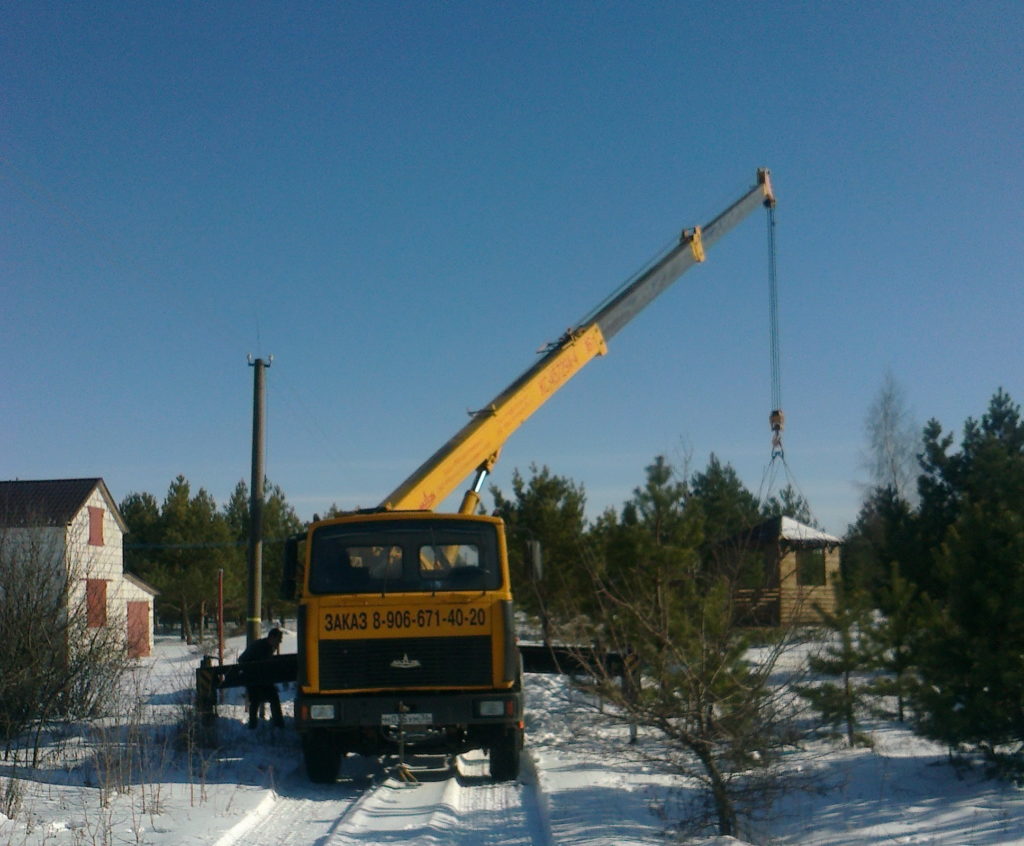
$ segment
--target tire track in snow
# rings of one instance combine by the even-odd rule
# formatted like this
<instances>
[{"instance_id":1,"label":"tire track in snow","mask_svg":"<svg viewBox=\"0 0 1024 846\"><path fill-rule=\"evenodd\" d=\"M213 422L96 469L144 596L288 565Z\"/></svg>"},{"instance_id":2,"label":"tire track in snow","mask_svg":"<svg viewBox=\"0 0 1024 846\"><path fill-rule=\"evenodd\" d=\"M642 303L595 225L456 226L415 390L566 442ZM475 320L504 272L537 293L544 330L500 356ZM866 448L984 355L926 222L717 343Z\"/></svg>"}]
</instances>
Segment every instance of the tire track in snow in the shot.
<instances>
[{"instance_id":1,"label":"tire track in snow","mask_svg":"<svg viewBox=\"0 0 1024 846\"><path fill-rule=\"evenodd\" d=\"M295 770L279 784L278 792L271 793L240 822L216 841L215 846L312 846L329 842L332 835L364 794L372 777L363 771L362 767L353 776L332 785L315 785L309 782L301 768Z\"/></svg>"},{"instance_id":2,"label":"tire track in snow","mask_svg":"<svg viewBox=\"0 0 1024 846\"><path fill-rule=\"evenodd\" d=\"M243 842L248 846L357 846L398 843L426 846L553 846L545 804L540 794L533 765L526 755L519 781L493 784L488 776L487 759L477 752L459 758L454 768L440 756L415 758L410 766L419 783L409 787L386 771L376 770L368 787L365 778L324 786L309 785L300 771L255 823L242 823L216 846L231 846ZM348 758L347 770L359 759Z\"/></svg>"}]
</instances>

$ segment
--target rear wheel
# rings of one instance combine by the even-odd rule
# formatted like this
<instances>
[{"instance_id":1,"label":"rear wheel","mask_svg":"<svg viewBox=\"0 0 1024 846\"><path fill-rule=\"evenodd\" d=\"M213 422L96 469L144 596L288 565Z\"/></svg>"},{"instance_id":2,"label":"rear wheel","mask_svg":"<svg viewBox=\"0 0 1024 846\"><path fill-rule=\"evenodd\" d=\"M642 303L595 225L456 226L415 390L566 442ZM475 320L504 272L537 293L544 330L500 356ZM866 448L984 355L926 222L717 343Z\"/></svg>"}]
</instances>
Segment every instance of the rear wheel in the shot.
<instances>
[{"instance_id":1,"label":"rear wheel","mask_svg":"<svg viewBox=\"0 0 1024 846\"><path fill-rule=\"evenodd\" d=\"M523 730L517 728L507 732L496 742L490 746L490 762L489 769L492 780L499 782L514 780L518 777L521 753L524 737Z\"/></svg>"},{"instance_id":2,"label":"rear wheel","mask_svg":"<svg viewBox=\"0 0 1024 846\"><path fill-rule=\"evenodd\" d=\"M337 779L341 757L341 752L334 738L326 732L310 732L303 735L302 744L305 766L308 778L315 783L332 783Z\"/></svg>"}]
</instances>

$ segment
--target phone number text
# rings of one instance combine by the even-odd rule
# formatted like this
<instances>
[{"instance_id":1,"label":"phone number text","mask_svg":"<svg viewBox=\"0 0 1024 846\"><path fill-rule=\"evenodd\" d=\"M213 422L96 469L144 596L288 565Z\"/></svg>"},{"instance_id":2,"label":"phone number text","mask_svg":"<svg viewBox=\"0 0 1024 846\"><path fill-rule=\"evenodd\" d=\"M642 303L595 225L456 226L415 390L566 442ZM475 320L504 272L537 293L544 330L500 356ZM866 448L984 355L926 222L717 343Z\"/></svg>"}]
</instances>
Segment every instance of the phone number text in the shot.
<instances>
[{"instance_id":1,"label":"phone number text","mask_svg":"<svg viewBox=\"0 0 1024 846\"><path fill-rule=\"evenodd\" d=\"M450 609L420 609L416 610L402 609L374 611L339 612L323 612L323 628L324 632L440 628L483 627L487 625L487 608L452 608Z\"/></svg>"}]
</instances>

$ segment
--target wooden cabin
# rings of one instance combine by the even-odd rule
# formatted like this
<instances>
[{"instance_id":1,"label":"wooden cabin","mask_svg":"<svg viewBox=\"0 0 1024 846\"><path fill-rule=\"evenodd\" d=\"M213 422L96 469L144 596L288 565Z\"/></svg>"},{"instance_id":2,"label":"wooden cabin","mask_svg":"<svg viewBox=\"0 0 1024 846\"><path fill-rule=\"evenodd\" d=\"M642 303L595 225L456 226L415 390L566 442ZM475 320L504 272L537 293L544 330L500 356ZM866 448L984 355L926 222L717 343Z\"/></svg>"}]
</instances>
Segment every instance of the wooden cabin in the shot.
<instances>
[{"instance_id":1,"label":"wooden cabin","mask_svg":"<svg viewBox=\"0 0 1024 846\"><path fill-rule=\"evenodd\" d=\"M746 563L735 594L735 606L738 619L747 625L780 626L814 624L821 622L820 608L830 612L835 606L835 588L840 576L840 539L791 518L783 516L767 520L730 544L734 558Z\"/></svg>"}]
</instances>

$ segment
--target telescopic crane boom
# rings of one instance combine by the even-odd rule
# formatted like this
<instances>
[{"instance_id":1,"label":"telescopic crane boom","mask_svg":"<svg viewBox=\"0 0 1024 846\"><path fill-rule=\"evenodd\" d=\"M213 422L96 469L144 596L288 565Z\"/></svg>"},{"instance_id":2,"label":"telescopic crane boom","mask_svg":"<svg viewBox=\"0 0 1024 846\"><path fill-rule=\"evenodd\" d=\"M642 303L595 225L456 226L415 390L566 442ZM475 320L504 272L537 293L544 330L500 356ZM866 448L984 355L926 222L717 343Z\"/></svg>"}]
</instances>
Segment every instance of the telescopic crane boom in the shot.
<instances>
[{"instance_id":1,"label":"telescopic crane boom","mask_svg":"<svg viewBox=\"0 0 1024 846\"><path fill-rule=\"evenodd\" d=\"M505 441L528 418L592 359L607 352L606 342L693 265L704 260L705 251L759 206L773 207L775 203L768 169L759 169L756 184L728 208L704 226L684 230L678 243L641 275L608 298L577 326L567 331L547 352L482 410L473 413L471 420L388 496L382 503L383 508L398 510L433 510L475 470L475 478L460 507L460 513L474 513L479 499L479 492Z\"/></svg>"}]
</instances>

